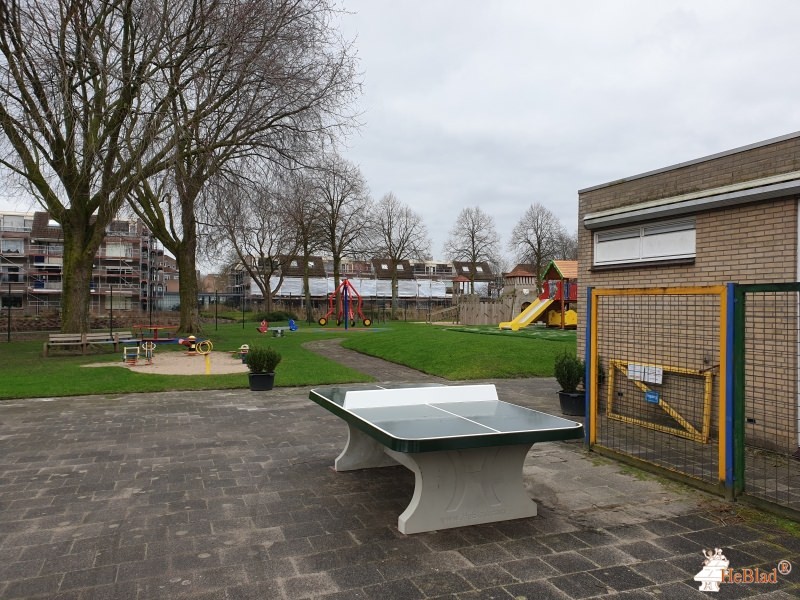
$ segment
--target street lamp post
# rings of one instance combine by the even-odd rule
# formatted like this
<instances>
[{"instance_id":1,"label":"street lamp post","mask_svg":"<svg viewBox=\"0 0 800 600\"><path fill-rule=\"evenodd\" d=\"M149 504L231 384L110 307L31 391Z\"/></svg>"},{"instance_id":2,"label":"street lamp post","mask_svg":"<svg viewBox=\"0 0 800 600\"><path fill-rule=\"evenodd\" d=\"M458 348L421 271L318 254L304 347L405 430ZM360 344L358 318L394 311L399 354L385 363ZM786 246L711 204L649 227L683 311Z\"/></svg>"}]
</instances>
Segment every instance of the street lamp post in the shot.
<instances>
[{"instance_id":1,"label":"street lamp post","mask_svg":"<svg viewBox=\"0 0 800 600\"><path fill-rule=\"evenodd\" d=\"M110 296L109 317L109 333L113 339L113 284L109 283Z\"/></svg>"}]
</instances>

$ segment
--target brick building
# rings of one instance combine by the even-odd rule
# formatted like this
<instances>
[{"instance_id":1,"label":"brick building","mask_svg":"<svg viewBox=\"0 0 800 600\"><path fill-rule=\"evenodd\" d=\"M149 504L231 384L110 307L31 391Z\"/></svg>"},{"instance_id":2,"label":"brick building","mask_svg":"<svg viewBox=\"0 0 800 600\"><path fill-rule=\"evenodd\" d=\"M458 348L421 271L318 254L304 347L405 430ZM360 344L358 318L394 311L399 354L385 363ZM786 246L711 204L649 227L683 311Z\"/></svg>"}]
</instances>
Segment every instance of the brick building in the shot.
<instances>
[{"instance_id":1,"label":"brick building","mask_svg":"<svg viewBox=\"0 0 800 600\"><path fill-rule=\"evenodd\" d=\"M579 190L579 298L584 298L586 288L632 288L714 286L731 282L741 284L793 282L800 280L798 244L800 189L800 136L799 132ZM747 365L747 381L762 381L758 390L747 390L746 440L777 450L798 447L798 311L796 307L776 310L760 320L750 339L769 359ZM684 361L685 368L702 373L717 369L716 351L710 331L719 319L719 307L709 306L682 313L661 309L655 317L610 312L605 318L601 335L617 334L614 343L600 351L601 371L606 374L615 367L612 359L622 356L625 361L657 364ZM719 403L719 378L714 379L710 434L712 436ZM601 387L597 392L601 402L624 396L624 392ZM586 303L580 302L580 323L586 323ZM584 348L584 330L579 327L578 348ZM703 395L702 383L699 388L684 395ZM629 348L638 343L634 358ZM626 380L624 374L614 381Z\"/></svg>"},{"instance_id":2,"label":"brick building","mask_svg":"<svg viewBox=\"0 0 800 600\"><path fill-rule=\"evenodd\" d=\"M96 256L92 272L90 313L103 314L111 309L115 311L143 312L166 309L168 294L174 294L177 298L178 272L174 259L164 254L163 248L139 220L118 219L110 223L104 240ZM60 308L63 280L63 234L59 224L51 220L46 212L25 213L3 212L0 216L0 277L2 306L29 315L56 313Z\"/></svg>"}]
</instances>

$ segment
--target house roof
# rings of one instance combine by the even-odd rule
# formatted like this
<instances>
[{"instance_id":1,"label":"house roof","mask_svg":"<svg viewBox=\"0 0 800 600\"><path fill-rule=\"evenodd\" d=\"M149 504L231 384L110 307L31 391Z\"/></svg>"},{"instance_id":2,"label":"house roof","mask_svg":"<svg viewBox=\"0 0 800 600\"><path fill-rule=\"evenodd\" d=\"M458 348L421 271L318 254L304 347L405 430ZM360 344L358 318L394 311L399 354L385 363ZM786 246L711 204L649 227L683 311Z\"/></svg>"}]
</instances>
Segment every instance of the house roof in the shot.
<instances>
[{"instance_id":1,"label":"house roof","mask_svg":"<svg viewBox=\"0 0 800 600\"><path fill-rule=\"evenodd\" d=\"M532 265L526 264L517 264L512 271L505 275L506 278L515 277L534 277L533 269Z\"/></svg>"},{"instance_id":2,"label":"house roof","mask_svg":"<svg viewBox=\"0 0 800 600\"><path fill-rule=\"evenodd\" d=\"M552 263L560 274L563 279L577 279L578 275L578 261L564 260L554 260L550 262ZM549 269L549 264L547 270Z\"/></svg>"},{"instance_id":3,"label":"house roof","mask_svg":"<svg viewBox=\"0 0 800 600\"><path fill-rule=\"evenodd\" d=\"M408 259L395 262L390 259L383 258L372 259L373 271L376 275L376 279L391 279L393 271L396 270L398 279L414 279L415 276L413 267Z\"/></svg>"},{"instance_id":4,"label":"house roof","mask_svg":"<svg viewBox=\"0 0 800 600\"><path fill-rule=\"evenodd\" d=\"M303 260L303 256L291 256L283 257L279 258L282 265L282 275L287 276L301 277L304 275ZM309 276L316 277L325 277L326 273L323 259L318 256L308 256Z\"/></svg>"},{"instance_id":5,"label":"house roof","mask_svg":"<svg viewBox=\"0 0 800 600\"><path fill-rule=\"evenodd\" d=\"M456 276L457 275L467 277L476 281L490 281L494 279L494 276L491 268L487 261L474 263L459 261L454 261L453 263Z\"/></svg>"},{"instance_id":6,"label":"house roof","mask_svg":"<svg viewBox=\"0 0 800 600\"><path fill-rule=\"evenodd\" d=\"M54 226L49 225L50 218L49 213L40 211L34 213L31 231L31 238L37 240L63 240L63 231L60 225Z\"/></svg>"}]
</instances>

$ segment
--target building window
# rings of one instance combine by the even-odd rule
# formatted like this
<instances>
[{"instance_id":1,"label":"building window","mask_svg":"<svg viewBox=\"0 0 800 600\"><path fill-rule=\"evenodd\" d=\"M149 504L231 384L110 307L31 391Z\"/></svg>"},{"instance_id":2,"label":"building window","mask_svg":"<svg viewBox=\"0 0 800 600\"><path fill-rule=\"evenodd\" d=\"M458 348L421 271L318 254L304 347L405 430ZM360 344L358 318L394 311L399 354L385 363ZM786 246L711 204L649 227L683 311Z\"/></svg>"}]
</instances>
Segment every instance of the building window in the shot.
<instances>
[{"instance_id":1,"label":"building window","mask_svg":"<svg viewBox=\"0 0 800 600\"><path fill-rule=\"evenodd\" d=\"M462 272L469 273L469 267L465 265L464 265L460 268L462 268Z\"/></svg>"},{"instance_id":2,"label":"building window","mask_svg":"<svg viewBox=\"0 0 800 600\"><path fill-rule=\"evenodd\" d=\"M3 295L1 303L2 308L22 308L22 296L13 296Z\"/></svg>"},{"instance_id":3,"label":"building window","mask_svg":"<svg viewBox=\"0 0 800 600\"><path fill-rule=\"evenodd\" d=\"M694 219L647 224L637 227L610 230L594 233L594 266L649 262L694 258L696 250L696 235Z\"/></svg>"},{"instance_id":4,"label":"building window","mask_svg":"<svg viewBox=\"0 0 800 600\"><path fill-rule=\"evenodd\" d=\"M404 271L404 265L402 264L396 264L396 270L399 271Z\"/></svg>"},{"instance_id":5,"label":"building window","mask_svg":"<svg viewBox=\"0 0 800 600\"><path fill-rule=\"evenodd\" d=\"M476 272L479 273L483 273L483 269L482 266L476 265L475 268Z\"/></svg>"},{"instance_id":6,"label":"building window","mask_svg":"<svg viewBox=\"0 0 800 600\"><path fill-rule=\"evenodd\" d=\"M21 239L4 239L0 245L0 249L3 254L22 254L24 249L24 241Z\"/></svg>"}]
</instances>

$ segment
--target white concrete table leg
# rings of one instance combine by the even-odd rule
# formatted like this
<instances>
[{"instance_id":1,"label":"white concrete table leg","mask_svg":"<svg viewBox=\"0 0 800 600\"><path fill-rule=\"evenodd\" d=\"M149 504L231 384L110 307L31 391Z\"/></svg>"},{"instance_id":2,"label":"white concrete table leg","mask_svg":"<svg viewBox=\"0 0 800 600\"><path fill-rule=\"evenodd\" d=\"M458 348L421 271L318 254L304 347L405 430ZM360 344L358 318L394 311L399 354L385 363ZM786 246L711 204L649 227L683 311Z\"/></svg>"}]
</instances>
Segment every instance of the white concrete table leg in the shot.
<instances>
[{"instance_id":1,"label":"white concrete table leg","mask_svg":"<svg viewBox=\"0 0 800 600\"><path fill-rule=\"evenodd\" d=\"M406 534L536 516L537 505L526 493L523 483L523 467L526 456L532 444L516 445L420 453L403 453L385 449L386 453L415 473L415 488L411 502L398 519L398 530Z\"/></svg>"},{"instance_id":2,"label":"white concrete table leg","mask_svg":"<svg viewBox=\"0 0 800 600\"><path fill-rule=\"evenodd\" d=\"M335 460L335 471L345 471L377 467L396 466L397 462L385 454L383 445L348 423L348 441L340 455Z\"/></svg>"}]
</instances>

